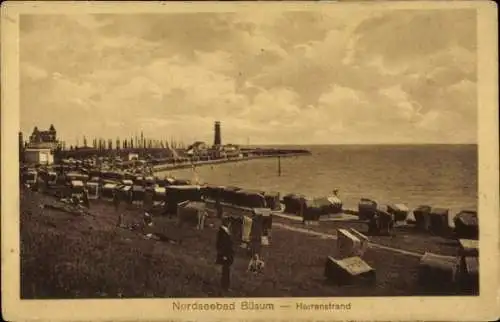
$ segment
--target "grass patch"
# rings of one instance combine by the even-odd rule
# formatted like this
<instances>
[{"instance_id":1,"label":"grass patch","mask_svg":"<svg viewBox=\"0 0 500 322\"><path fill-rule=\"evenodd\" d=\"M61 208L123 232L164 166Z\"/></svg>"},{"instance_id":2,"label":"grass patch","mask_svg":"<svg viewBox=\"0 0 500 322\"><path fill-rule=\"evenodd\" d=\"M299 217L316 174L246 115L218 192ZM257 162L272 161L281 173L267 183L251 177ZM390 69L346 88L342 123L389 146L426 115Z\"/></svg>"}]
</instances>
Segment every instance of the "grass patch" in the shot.
<instances>
[{"instance_id":1,"label":"grass patch","mask_svg":"<svg viewBox=\"0 0 500 322\"><path fill-rule=\"evenodd\" d=\"M166 237L165 241L147 240L138 232L116 227L117 214L110 203L99 201L92 202L91 211L96 217L76 216L52 209L40 209L39 204L53 202L53 198L24 190L21 194L21 298L27 299L83 298L206 297L282 297L296 296L305 297L330 296L390 296L426 294L418 288L417 277L418 259L381 250L369 249L364 257L365 261L377 270L377 283L373 286L352 285L340 287L327 284L322 276L326 257L335 254L335 241L277 228L273 229L271 246L263 248L263 258L266 263L265 273L257 276L248 274L246 270L249 259L244 250L238 249L232 271L230 292L222 293L219 288L220 268L215 265L215 243L217 223L214 219L207 219L208 227L201 232L190 227L176 227L175 220L167 217L155 217L155 231ZM139 223L142 219L142 213L138 207L121 205L120 210L124 215L126 223ZM313 229L334 233L336 223L328 223ZM387 240L389 246L406 247L415 244L410 239L405 245ZM441 249L448 247L441 245Z\"/></svg>"}]
</instances>

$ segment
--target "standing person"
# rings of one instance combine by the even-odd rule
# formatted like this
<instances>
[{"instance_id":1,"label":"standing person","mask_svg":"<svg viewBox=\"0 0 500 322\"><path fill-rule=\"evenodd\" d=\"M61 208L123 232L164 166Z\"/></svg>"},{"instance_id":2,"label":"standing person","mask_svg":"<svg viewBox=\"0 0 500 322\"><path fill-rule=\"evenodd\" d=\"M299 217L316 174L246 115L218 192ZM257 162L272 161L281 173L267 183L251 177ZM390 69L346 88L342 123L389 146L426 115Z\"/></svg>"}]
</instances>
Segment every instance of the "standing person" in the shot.
<instances>
[{"instance_id":1,"label":"standing person","mask_svg":"<svg viewBox=\"0 0 500 322\"><path fill-rule=\"evenodd\" d=\"M199 230L203 230L205 225L205 219L208 215L208 214L206 210L207 209L203 209L199 211L198 216L197 229Z\"/></svg>"},{"instance_id":2,"label":"standing person","mask_svg":"<svg viewBox=\"0 0 500 322\"><path fill-rule=\"evenodd\" d=\"M256 254L260 254L261 250L262 243L263 225L263 217L254 213L253 216L252 220L252 224L250 234L251 252L252 258Z\"/></svg>"},{"instance_id":3,"label":"standing person","mask_svg":"<svg viewBox=\"0 0 500 322\"><path fill-rule=\"evenodd\" d=\"M83 192L83 202L84 206L88 209L90 209L90 204L88 194L88 190L86 187Z\"/></svg>"},{"instance_id":4,"label":"standing person","mask_svg":"<svg viewBox=\"0 0 500 322\"><path fill-rule=\"evenodd\" d=\"M143 206L145 211L147 212L151 212L153 209L153 204L154 200L153 194L154 196L154 192L153 188L149 187L147 187L144 192Z\"/></svg>"},{"instance_id":5,"label":"standing person","mask_svg":"<svg viewBox=\"0 0 500 322\"><path fill-rule=\"evenodd\" d=\"M116 226L120 228L121 226L122 228L123 220L123 213L120 213L118 217L117 225Z\"/></svg>"},{"instance_id":6,"label":"standing person","mask_svg":"<svg viewBox=\"0 0 500 322\"><path fill-rule=\"evenodd\" d=\"M119 191L115 190L113 192L113 202L115 211L118 211L119 209L120 200L119 199L118 192Z\"/></svg>"},{"instance_id":7,"label":"standing person","mask_svg":"<svg viewBox=\"0 0 500 322\"><path fill-rule=\"evenodd\" d=\"M217 253L216 264L222 265L221 285L222 289L226 291L229 289L230 283L230 268L233 263L234 259L234 255L233 244L230 233L229 228L229 218L223 218L222 223L218 230L216 243Z\"/></svg>"}]
</instances>

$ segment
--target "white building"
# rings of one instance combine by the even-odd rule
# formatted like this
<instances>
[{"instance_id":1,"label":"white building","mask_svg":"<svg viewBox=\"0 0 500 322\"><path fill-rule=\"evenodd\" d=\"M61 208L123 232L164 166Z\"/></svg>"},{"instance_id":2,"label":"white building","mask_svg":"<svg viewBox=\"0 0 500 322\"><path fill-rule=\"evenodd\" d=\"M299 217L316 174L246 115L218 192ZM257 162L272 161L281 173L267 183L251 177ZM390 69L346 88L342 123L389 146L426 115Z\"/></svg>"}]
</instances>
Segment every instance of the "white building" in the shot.
<instances>
[{"instance_id":1,"label":"white building","mask_svg":"<svg viewBox=\"0 0 500 322\"><path fill-rule=\"evenodd\" d=\"M50 148L33 148L31 149L26 149L24 152L24 161L27 163L31 164L35 164L50 165L54 163L54 156Z\"/></svg>"}]
</instances>

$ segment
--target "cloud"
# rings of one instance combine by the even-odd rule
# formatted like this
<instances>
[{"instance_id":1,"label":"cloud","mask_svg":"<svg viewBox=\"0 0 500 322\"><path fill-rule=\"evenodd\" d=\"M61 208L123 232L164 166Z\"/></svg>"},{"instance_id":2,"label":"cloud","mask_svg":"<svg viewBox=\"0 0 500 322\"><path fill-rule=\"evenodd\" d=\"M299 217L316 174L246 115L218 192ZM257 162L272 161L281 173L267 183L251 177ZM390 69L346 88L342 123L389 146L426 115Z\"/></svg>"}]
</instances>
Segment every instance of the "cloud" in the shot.
<instances>
[{"instance_id":1,"label":"cloud","mask_svg":"<svg viewBox=\"0 0 500 322\"><path fill-rule=\"evenodd\" d=\"M453 10L400 10L381 13L361 23L356 29L359 39L357 45L356 55L359 60L376 55L383 57L384 62L389 65L407 65L408 60L414 60L418 61L430 55L453 46L457 46L470 51L476 51L476 14L474 10L466 9L455 9Z\"/></svg>"},{"instance_id":2,"label":"cloud","mask_svg":"<svg viewBox=\"0 0 500 322\"><path fill-rule=\"evenodd\" d=\"M32 64L28 63L21 65L21 74L25 77L27 81L37 81L42 80L48 77L48 73L43 69Z\"/></svg>"},{"instance_id":3,"label":"cloud","mask_svg":"<svg viewBox=\"0 0 500 322\"><path fill-rule=\"evenodd\" d=\"M418 10L389 13L382 11L351 11L347 17L339 12L281 12L264 10L259 18L243 13L225 13L44 16L23 16L21 20L21 129L27 133L36 125L42 128L54 123L62 135L70 139L81 135L106 137L129 136L142 130L149 135L161 137L175 136L188 141L195 138L211 141L214 120L223 121L224 140L244 143L250 136L252 143L310 143L475 142L477 124L477 80L474 12L469 11L434 11Z\"/></svg>"}]
</instances>

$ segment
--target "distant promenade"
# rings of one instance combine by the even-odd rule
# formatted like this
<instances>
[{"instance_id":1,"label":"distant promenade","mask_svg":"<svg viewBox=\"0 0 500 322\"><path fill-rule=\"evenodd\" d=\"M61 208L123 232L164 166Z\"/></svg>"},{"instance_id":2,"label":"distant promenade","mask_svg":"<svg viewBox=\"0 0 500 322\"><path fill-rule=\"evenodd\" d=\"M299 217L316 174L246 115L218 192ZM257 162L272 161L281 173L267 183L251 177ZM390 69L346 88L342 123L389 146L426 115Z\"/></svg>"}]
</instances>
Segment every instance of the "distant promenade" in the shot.
<instances>
[{"instance_id":1,"label":"distant promenade","mask_svg":"<svg viewBox=\"0 0 500 322\"><path fill-rule=\"evenodd\" d=\"M158 172L181 169L203 166L230 163L240 162L266 158L291 157L303 156L310 155L310 152L306 150L281 150L276 153L268 154L264 152L264 154L252 155L240 157L223 158L219 159L208 160L190 161L179 163L171 164L173 163L155 165L152 167L154 172Z\"/></svg>"},{"instance_id":2,"label":"distant promenade","mask_svg":"<svg viewBox=\"0 0 500 322\"><path fill-rule=\"evenodd\" d=\"M197 156L187 155L185 150L179 149L171 150L163 148L145 148L111 149L101 150L90 148L85 148L69 151L59 151L57 160L70 158L81 160L88 158L102 157L110 159L117 157L121 157L120 166L129 167L133 167L137 166L137 160L123 160L131 153L136 154L139 158L147 163L154 172L158 172L202 166L248 161L257 159L268 158L294 157L311 155L310 150L300 149L255 148L244 148L235 152L230 155L212 156L206 154Z\"/></svg>"}]
</instances>

